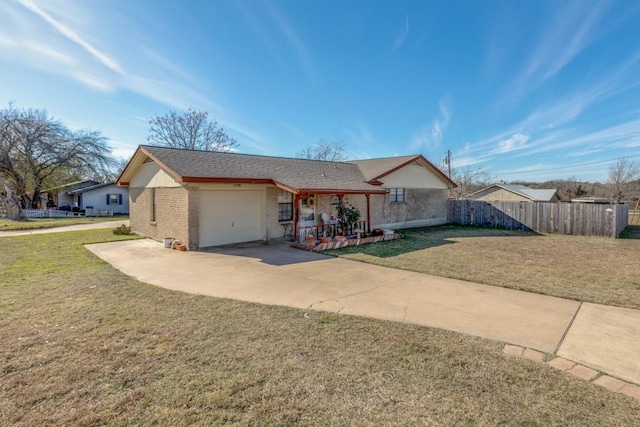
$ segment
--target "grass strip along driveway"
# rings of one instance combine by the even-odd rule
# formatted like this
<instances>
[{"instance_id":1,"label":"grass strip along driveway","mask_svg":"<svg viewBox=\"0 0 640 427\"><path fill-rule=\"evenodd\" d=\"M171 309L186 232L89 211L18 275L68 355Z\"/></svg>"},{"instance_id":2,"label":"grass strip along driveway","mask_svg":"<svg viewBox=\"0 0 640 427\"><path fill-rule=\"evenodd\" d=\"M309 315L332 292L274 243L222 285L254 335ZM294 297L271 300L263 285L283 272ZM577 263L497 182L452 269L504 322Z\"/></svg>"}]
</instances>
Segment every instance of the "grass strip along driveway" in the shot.
<instances>
[{"instance_id":1,"label":"grass strip along driveway","mask_svg":"<svg viewBox=\"0 0 640 427\"><path fill-rule=\"evenodd\" d=\"M636 309L640 309L640 240L564 235L457 226L440 226L405 230L401 231L403 239L328 251L326 253L352 260L435 275L582 301ZM627 235L635 233L632 229Z\"/></svg>"},{"instance_id":2,"label":"grass strip along driveway","mask_svg":"<svg viewBox=\"0 0 640 427\"><path fill-rule=\"evenodd\" d=\"M119 240L108 229L77 232L4 238L0 266L0 425L28 426L37 425L448 425L486 426L505 425L551 426L556 425L637 425L640 402L528 360L505 356L501 343L430 328L343 315L268 306L176 292L141 283L120 273L82 247L83 243Z\"/></svg>"},{"instance_id":3,"label":"grass strip along driveway","mask_svg":"<svg viewBox=\"0 0 640 427\"><path fill-rule=\"evenodd\" d=\"M9 231L26 230L52 228L73 225L97 223L111 221L120 221L129 220L128 215L115 215L117 216L105 217L72 217L50 218L32 218L18 221L0 218L0 231Z\"/></svg>"}]
</instances>

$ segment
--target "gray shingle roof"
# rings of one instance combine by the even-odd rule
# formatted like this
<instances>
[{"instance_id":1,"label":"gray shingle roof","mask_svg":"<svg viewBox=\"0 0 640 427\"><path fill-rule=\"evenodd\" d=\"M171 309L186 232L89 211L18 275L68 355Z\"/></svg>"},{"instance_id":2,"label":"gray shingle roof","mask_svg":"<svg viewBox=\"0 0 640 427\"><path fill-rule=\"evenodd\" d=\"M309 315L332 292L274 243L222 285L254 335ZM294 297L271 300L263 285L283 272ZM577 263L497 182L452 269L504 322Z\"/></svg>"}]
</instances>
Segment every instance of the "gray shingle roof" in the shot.
<instances>
[{"instance_id":1,"label":"gray shingle roof","mask_svg":"<svg viewBox=\"0 0 640 427\"><path fill-rule=\"evenodd\" d=\"M481 197L491 192L491 189L495 187L507 190L534 201L544 202L545 201L551 201L556 193L557 189L533 189L524 185L518 184L496 184L486 187L469 195L468 197L473 199L479 197Z\"/></svg>"},{"instance_id":2,"label":"gray shingle roof","mask_svg":"<svg viewBox=\"0 0 640 427\"><path fill-rule=\"evenodd\" d=\"M528 195L535 201L550 201L556 193L556 189L531 189L529 188L525 190L522 190L522 192Z\"/></svg>"},{"instance_id":3,"label":"gray shingle roof","mask_svg":"<svg viewBox=\"0 0 640 427\"><path fill-rule=\"evenodd\" d=\"M67 194L77 194L95 190L106 186L113 185L115 184L115 180L110 182L102 183L85 187L84 187L67 192Z\"/></svg>"},{"instance_id":4,"label":"gray shingle roof","mask_svg":"<svg viewBox=\"0 0 640 427\"><path fill-rule=\"evenodd\" d=\"M150 154L153 158L173 171L184 181L191 181L196 182L203 179L218 179L271 180L297 190L335 190L359 192L377 192L382 191L380 187L369 184L357 164L344 162L334 162L251 155L245 154L199 151L176 149L152 146L141 146L142 150Z\"/></svg>"}]
</instances>

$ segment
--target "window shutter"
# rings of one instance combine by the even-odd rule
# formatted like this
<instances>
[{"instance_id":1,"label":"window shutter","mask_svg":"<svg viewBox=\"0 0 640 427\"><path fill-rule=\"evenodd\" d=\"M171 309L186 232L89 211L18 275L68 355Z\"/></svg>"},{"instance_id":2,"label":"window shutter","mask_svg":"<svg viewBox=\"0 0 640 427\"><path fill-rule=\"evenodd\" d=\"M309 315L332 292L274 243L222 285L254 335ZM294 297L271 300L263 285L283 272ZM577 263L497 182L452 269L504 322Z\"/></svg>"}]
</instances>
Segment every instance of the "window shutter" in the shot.
<instances>
[{"instance_id":1,"label":"window shutter","mask_svg":"<svg viewBox=\"0 0 640 427\"><path fill-rule=\"evenodd\" d=\"M108 193L106 196L106 204L109 205L110 205L110 196Z\"/></svg>"},{"instance_id":2,"label":"window shutter","mask_svg":"<svg viewBox=\"0 0 640 427\"><path fill-rule=\"evenodd\" d=\"M122 194L119 194L118 197L118 204L121 205L122 205Z\"/></svg>"}]
</instances>

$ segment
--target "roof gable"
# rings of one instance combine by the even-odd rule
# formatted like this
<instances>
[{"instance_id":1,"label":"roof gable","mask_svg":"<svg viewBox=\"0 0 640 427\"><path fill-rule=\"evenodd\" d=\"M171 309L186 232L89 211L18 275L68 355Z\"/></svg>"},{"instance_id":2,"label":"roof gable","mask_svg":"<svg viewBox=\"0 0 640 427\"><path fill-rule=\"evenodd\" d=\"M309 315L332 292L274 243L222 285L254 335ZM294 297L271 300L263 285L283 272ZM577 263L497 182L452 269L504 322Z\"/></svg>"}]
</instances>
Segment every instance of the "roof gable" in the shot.
<instances>
[{"instance_id":1,"label":"roof gable","mask_svg":"<svg viewBox=\"0 0 640 427\"><path fill-rule=\"evenodd\" d=\"M409 156L403 156L384 158L357 160L351 162L358 165L366 179L370 182L379 180L384 177L408 165L417 164L430 171L446 184L450 188L454 188L458 186L438 168L421 155L413 155Z\"/></svg>"}]
</instances>

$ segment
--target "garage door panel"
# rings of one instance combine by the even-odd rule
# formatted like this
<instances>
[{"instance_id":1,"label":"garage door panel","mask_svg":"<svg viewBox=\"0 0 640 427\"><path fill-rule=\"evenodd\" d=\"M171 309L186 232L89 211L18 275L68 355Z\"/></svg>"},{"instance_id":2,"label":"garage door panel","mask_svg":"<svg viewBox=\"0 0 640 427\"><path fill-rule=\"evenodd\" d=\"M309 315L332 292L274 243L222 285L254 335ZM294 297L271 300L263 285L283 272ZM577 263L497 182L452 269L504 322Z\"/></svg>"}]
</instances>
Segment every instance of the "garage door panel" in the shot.
<instances>
[{"instance_id":1,"label":"garage door panel","mask_svg":"<svg viewBox=\"0 0 640 427\"><path fill-rule=\"evenodd\" d=\"M200 247L210 246L264 239L263 220L264 216L263 209L264 191L207 191L200 191L200 216L199 220L200 226Z\"/></svg>"}]
</instances>

